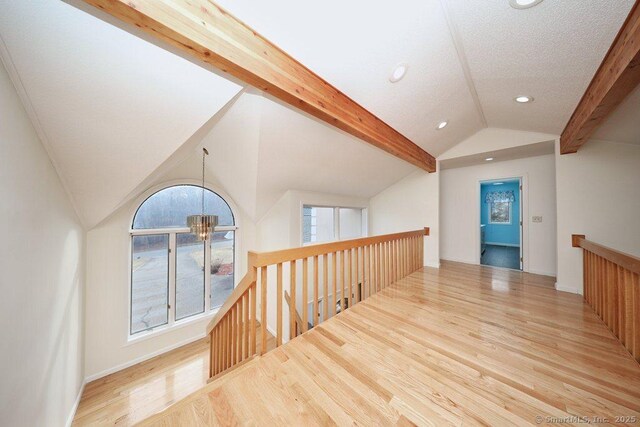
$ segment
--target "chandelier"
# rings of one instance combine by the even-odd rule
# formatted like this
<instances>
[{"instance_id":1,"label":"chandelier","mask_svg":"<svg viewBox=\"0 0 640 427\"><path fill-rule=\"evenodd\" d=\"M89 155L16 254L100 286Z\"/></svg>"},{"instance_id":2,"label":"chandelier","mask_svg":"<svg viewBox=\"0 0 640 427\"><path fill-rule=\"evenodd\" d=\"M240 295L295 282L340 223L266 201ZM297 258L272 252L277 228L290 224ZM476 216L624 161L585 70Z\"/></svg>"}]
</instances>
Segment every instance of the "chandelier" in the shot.
<instances>
[{"instance_id":1,"label":"chandelier","mask_svg":"<svg viewBox=\"0 0 640 427\"><path fill-rule=\"evenodd\" d=\"M196 235L197 241L205 241L214 230L214 229L218 223L218 217L215 215L205 215L204 203L205 193L205 187L204 183L205 173L205 158L209 153L203 146L202 165L202 197L201 214L197 215L191 215L187 217L187 225L190 229L191 233Z\"/></svg>"}]
</instances>

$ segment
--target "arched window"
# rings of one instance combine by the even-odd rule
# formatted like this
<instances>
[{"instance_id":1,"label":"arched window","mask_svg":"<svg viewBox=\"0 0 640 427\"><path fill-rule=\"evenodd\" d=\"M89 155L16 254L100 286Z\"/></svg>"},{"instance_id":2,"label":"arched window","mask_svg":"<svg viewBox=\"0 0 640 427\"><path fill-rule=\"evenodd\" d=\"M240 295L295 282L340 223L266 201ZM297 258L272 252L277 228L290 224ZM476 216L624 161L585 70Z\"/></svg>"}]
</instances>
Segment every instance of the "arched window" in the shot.
<instances>
[{"instance_id":1,"label":"arched window","mask_svg":"<svg viewBox=\"0 0 640 427\"><path fill-rule=\"evenodd\" d=\"M234 286L235 224L233 212L225 200L213 191L205 189L205 214L218 215L219 224L207 242L198 242L186 225L186 216L202 213L202 188L194 185L177 185L160 190L149 197L140 205L134 217L131 230L131 255L130 330L131 335L161 327L170 327L175 323L194 316L203 316L220 307L232 291Z\"/></svg>"}]
</instances>

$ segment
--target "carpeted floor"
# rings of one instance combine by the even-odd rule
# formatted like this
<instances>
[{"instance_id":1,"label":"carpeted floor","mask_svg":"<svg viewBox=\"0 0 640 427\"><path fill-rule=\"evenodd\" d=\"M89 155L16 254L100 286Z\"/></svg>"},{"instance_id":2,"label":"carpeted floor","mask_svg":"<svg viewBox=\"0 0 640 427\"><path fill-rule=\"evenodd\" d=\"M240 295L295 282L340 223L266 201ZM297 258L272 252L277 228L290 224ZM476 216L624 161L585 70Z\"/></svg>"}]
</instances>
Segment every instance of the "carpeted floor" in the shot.
<instances>
[{"instance_id":1,"label":"carpeted floor","mask_svg":"<svg viewBox=\"0 0 640 427\"><path fill-rule=\"evenodd\" d=\"M481 257L481 264L514 269L520 269L520 264L519 260L520 256L520 247L513 247L493 245L486 245L486 249L484 253Z\"/></svg>"}]
</instances>

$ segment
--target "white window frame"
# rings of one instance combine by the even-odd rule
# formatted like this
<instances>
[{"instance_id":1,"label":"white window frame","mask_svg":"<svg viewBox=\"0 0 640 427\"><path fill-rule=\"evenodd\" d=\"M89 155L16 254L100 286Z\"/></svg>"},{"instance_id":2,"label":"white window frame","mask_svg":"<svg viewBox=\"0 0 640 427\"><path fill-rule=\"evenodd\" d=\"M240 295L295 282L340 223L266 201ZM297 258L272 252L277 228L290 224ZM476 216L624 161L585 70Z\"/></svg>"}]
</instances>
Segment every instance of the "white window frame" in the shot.
<instances>
[{"instance_id":1,"label":"white window frame","mask_svg":"<svg viewBox=\"0 0 640 427\"><path fill-rule=\"evenodd\" d=\"M176 320L176 276L177 234L190 233L190 228L161 228L159 229L130 229L130 253L129 258L130 270L129 279L128 318L128 336L130 341L145 336L167 329L214 315L216 307L211 308L211 277L210 268L205 268L204 276L205 295L204 312L188 316L182 319ZM133 236L144 236L145 235L169 235L169 240L168 293L168 320L166 324L161 325L131 334L132 285L133 281L132 272ZM203 244L205 249L205 264L210 266L211 258L211 248L209 237ZM232 231L237 232L238 226L216 226L213 232L225 232ZM234 233L234 281L236 272L235 248L237 241L236 235Z\"/></svg>"},{"instance_id":2,"label":"white window frame","mask_svg":"<svg viewBox=\"0 0 640 427\"><path fill-rule=\"evenodd\" d=\"M507 222L496 222L492 221L491 212L492 214L492 207L493 203L497 203L493 201L488 204L488 223L492 225L512 225L512 205L513 203L509 201L507 202L498 202L501 203L508 203L508 213L509 217Z\"/></svg>"},{"instance_id":3,"label":"white window frame","mask_svg":"<svg viewBox=\"0 0 640 427\"><path fill-rule=\"evenodd\" d=\"M336 206L308 203L302 203L300 214L300 242L302 246L306 246L344 240L340 236L340 215L339 213L340 209L352 209L361 211L361 237L367 237L367 225L368 217L367 219L368 212L367 208L355 206ZM304 208L329 208L333 209L333 214L334 228L333 239L320 242L304 242Z\"/></svg>"},{"instance_id":4,"label":"white window frame","mask_svg":"<svg viewBox=\"0 0 640 427\"><path fill-rule=\"evenodd\" d=\"M129 228L128 270L126 338L127 345L175 330L206 318L213 318L218 311L215 307L211 309L211 279L210 268L206 269L205 280L205 308L204 312L175 321L175 315L176 243L176 235L180 233L189 233L190 229L186 227L173 227L150 229L135 229ZM169 234L169 266L168 273L169 279L168 296L168 323L131 334L131 327L132 291L133 277L132 273L133 235ZM239 279L238 274L239 270L238 257L241 240L238 233L241 225L236 213L238 209L230 197L224 192L215 188L216 187L205 182L205 189L213 192L225 201L231 211L235 225L231 226L216 226L213 232L223 232L234 231L234 288L236 287ZM139 197L129 222L131 226L139 209L148 198L161 191L174 186L186 185L201 186L200 182L192 180L175 180L156 186L148 190ZM205 262L210 266L211 256L211 250L210 239L206 239L205 248Z\"/></svg>"}]
</instances>

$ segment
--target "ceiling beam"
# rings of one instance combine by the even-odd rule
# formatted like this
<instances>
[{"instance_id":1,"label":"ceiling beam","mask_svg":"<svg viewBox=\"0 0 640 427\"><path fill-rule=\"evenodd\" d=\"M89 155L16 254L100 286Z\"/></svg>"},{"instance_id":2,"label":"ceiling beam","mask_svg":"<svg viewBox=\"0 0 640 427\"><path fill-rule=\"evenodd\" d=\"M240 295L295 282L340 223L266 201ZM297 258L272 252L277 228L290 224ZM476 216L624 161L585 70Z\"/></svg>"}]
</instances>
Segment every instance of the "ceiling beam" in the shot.
<instances>
[{"instance_id":1,"label":"ceiling beam","mask_svg":"<svg viewBox=\"0 0 640 427\"><path fill-rule=\"evenodd\" d=\"M636 0L635 4L596 73L563 132L560 141L560 150L561 154L575 153L588 140L603 121L624 99L640 82L640 0Z\"/></svg>"},{"instance_id":2,"label":"ceiling beam","mask_svg":"<svg viewBox=\"0 0 640 427\"><path fill-rule=\"evenodd\" d=\"M82 0L122 21L135 26L147 33L198 59L214 66L222 71L283 101L428 172L436 172L436 163L434 157L263 37L209 0Z\"/></svg>"}]
</instances>

